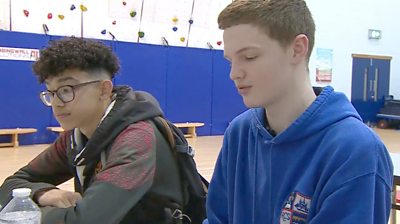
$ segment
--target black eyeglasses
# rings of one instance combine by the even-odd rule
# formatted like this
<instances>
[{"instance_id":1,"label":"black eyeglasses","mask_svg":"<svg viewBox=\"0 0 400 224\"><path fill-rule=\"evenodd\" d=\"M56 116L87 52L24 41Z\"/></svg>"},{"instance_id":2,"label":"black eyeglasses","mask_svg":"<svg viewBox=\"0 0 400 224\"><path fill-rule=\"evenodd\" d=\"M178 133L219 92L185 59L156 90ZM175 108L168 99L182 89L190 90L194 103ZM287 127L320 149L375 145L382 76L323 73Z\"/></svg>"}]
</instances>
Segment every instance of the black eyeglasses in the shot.
<instances>
[{"instance_id":1,"label":"black eyeglasses","mask_svg":"<svg viewBox=\"0 0 400 224\"><path fill-rule=\"evenodd\" d=\"M54 97L55 93L62 103L67 103L73 101L75 98L75 90L80 87L99 82L103 81L101 80L94 80L96 81L91 81L74 85L68 85L60 86L57 90L53 91L48 90L40 93L40 98L43 103L47 106L52 106L52 101Z\"/></svg>"}]
</instances>

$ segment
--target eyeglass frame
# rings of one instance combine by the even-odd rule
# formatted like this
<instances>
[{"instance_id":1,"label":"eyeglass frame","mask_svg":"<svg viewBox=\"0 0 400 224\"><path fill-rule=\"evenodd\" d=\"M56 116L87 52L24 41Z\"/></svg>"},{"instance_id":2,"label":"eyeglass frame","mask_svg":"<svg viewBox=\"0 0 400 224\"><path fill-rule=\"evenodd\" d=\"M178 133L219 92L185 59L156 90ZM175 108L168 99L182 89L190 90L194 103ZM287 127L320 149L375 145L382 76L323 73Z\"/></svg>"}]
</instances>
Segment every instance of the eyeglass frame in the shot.
<instances>
[{"instance_id":1,"label":"eyeglass frame","mask_svg":"<svg viewBox=\"0 0 400 224\"><path fill-rule=\"evenodd\" d=\"M94 81L90 81L82 83L81 83L74 85L65 85L58 87L55 91L45 90L47 91L43 91L39 94L42 102L45 106L52 106L52 103L47 103L47 100L46 102L45 97L49 92L51 95L52 99L54 99L54 96L57 95L58 99L63 103L67 103L72 102L75 98L75 93L76 89L87 85L103 81L104 80L92 80ZM67 101L63 100L62 97L60 97L61 94L57 92L62 88L66 88L64 87L70 87L72 91L72 99Z\"/></svg>"}]
</instances>

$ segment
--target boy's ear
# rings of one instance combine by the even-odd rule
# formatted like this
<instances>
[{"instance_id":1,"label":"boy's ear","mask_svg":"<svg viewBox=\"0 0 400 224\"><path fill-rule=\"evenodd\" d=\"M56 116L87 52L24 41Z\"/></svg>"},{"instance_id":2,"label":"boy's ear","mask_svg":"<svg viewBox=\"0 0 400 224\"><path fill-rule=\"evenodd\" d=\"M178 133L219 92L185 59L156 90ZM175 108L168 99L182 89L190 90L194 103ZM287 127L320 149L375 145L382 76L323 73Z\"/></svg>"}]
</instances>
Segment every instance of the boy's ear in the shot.
<instances>
[{"instance_id":1,"label":"boy's ear","mask_svg":"<svg viewBox=\"0 0 400 224\"><path fill-rule=\"evenodd\" d=\"M292 45L293 52L292 59L293 57L293 62L297 64L297 63L301 62L306 59L308 52L309 41L307 36L303 34L300 34L295 37L295 38Z\"/></svg>"},{"instance_id":2,"label":"boy's ear","mask_svg":"<svg viewBox=\"0 0 400 224\"><path fill-rule=\"evenodd\" d=\"M101 84L101 94L100 96L102 100L104 100L109 99L112 94L113 86L113 84L111 80L103 80Z\"/></svg>"}]
</instances>

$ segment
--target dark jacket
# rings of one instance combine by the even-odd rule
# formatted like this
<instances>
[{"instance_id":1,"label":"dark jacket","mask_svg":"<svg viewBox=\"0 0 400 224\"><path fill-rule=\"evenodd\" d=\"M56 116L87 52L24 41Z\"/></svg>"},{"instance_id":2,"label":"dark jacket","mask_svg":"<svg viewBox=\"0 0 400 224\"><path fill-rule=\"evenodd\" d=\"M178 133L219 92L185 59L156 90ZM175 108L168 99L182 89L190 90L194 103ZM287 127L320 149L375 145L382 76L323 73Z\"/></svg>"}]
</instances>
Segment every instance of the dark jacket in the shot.
<instances>
[{"instance_id":1,"label":"dark jacket","mask_svg":"<svg viewBox=\"0 0 400 224\"><path fill-rule=\"evenodd\" d=\"M170 209L165 205L181 205L183 199L177 164L168 144L150 120L156 116L162 116L162 112L157 102L150 94L138 91L134 92L128 87L116 87L115 92L115 102L113 106L89 140L85 139L78 129L62 133L57 140L27 165L5 180L0 189L0 204L5 205L11 198L12 189L23 187L31 188L33 199L41 191L51 189L73 177L75 186L75 191L81 193L83 198L76 206L64 209L51 207L42 207L42 223L49 223L168 223Z\"/></svg>"}]
</instances>

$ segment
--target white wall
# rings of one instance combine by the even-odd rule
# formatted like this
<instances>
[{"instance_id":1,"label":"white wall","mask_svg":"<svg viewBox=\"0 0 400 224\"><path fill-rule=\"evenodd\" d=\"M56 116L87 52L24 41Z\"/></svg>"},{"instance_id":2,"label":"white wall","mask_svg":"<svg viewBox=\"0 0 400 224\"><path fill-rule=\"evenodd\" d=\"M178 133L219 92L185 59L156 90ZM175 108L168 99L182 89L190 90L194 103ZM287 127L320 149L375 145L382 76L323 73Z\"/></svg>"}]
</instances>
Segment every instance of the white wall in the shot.
<instances>
[{"instance_id":1,"label":"white wall","mask_svg":"<svg viewBox=\"0 0 400 224\"><path fill-rule=\"evenodd\" d=\"M10 18L10 0L0 0L0 30L9 30Z\"/></svg>"},{"instance_id":2,"label":"white wall","mask_svg":"<svg viewBox=\"0 0 400 224\"><path fill-rule=\"evenodd\" d=\"M43 34L44 33L43 24L46 24L49 29L48 35L75 36L81 36L89 38L106 39L112 39L110 32L120 41L135 42L155 44L163 44L162 37L166 38L169 44L173 46L184 46L208 48L207 42L211 43L214 48L223 49L222 38L222 33L217 26L217 17L222 8L229 4L232 0L120 0L22 0L0 0L0 29ZM138 31L145 32L144 38L138 38ZM131 11L136 11L136 16L131 17ZM10 19L10 10L12 27L8 26ZM24 15L24 10L30 13ZM47 16L51 14L51 19Z\"/></svg>"},{"instance_id":3,"label":"white wall","mask_svg":"<svg viewBox=\"0 0 400 224\"><path fill-rule=\"evenodd\" d=\"M40 0L41 4L32 3L32 0L11 0L13 30L17 31L43 33L42 24L45 23L49 25L51 35L74 35L79 36L81 25L80 21L81 15L80 4L87 5L88 11L83 13L83 36L92 38L111 39L111 35L99 33L104 29L111 31L116 35L118 40L137 42L137 31L142 28L146 33L146 37L138 42L161 44L161 35L167 36L171 45L181 46L185 43L192 47L207 47L209 41L216 49L223 49L223 44L216 44L222 38L222 32L218 31L216 19L219 11L232 0L169 0L170 8L163 10L166 0L125 0L126 4L122 5L123 1L105 0ZM351 90L352 62L351 53L392 56L391 70L390 91L396 98L400 98L400 26L400 0L306 0L317 24L316 41L310 64L311 77L314 85L320 85L315 82L316 58L316 48L323 48L333 49L333 75L331 84L336 90L344 92L350 98ZM0 20L3 24L3 29L8 29L9 17L9 0L0 0ZM378 41L372 41L367 39L368 29L382 29L383 38ZM180 34L181 31L187 32L188 21L190 17L194 20L190 33ZM139 13L136 17L130 18L127 13L134 8ZM160 23L160 29L155 29L148 25L150 21ZM171 22L172 16L179 18L179 25ZM24 17L23 8L30 11L29 17ZM49 20L46 15L53 12L53 19ZM173 26L178 26L178 32L171 31ZM144 18L140 15L143 1L144 5L143 9ZM177 41L181 36L185 37L185 42ZM58 19L58 15L66 15L63 20ZM75 10L69 9L72 4L76 6ZM195 1L193 11L190 6ZM110 24L116 20L116 24Z\"/></svg>"},{"instance_id":4,"label":"white wall","mask_svg":"<svg viewBox=\"0 0 400 224\"><path fill-rule=\"evenodd\" d=\"M379 1L371 0L306 0L315 20L317 30L315 47L310 62L310 71L312 79L315 85L315 72L316 48L326 48L333 49L333 73L331 85L337 90L344 92L350 99L351 95L352 65L352 60L351 53L363 54L392 56L390 88L389 93L400 99L400 26L400 15L398 11L400 8L400 1L396 0L383 0ZM368 29L377 29L382 30L382 39L376 41L372 40L368 40Z\"/></svg>"}]
</instances>

